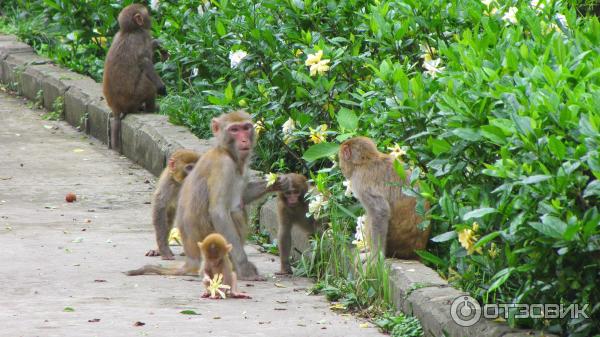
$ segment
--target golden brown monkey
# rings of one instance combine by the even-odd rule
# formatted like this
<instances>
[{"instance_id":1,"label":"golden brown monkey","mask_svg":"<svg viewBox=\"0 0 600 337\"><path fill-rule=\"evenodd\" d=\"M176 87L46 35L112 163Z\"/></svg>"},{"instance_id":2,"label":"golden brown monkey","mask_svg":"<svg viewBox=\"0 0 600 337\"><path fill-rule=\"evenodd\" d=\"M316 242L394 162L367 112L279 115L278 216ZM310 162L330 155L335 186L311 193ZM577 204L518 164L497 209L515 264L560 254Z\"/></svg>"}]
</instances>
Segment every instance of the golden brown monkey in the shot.
<instances>
[{"instance_id":1,"label":"golden brown monkey","mask_svg":"<svg viewBox=\"0 0 600 337\"><path fill-rule=\"evenodd\" d=\"M291 234L293 226L298 226L304 231L310 235L314 234L317 228L317 223L313 217L307 217L308 207L305 197L309 187L306 177L300 174L290 173L280 177L281 186L281 190L278 194L277 207L277 214L279 226L278 233L278 241L281 265L280 270L277 274L292 274L292 269L290 264L291 242Z\"/></svg>"},{"instance_id":2,"label":"golden brown monkey","mask_svg":"<svg viewBox=\"0 0 600 337\"><path fill-rule=\"evenodd\" d=\"M152 201L152 220L155 231L158 250L153 249L147 252L145 256L161 256L163 260L173 260L174 256L168 244L169 233L173 227L173 223L177 206L179 191L185 178L192 170L199 158L199 154L192 150L180 149L175 151L168 161L167 166L163 171L159 179Z\"/></svg>"},{"instance_id":3,"label":"golden brown monkey","mask_svg":"<svg viewBox=\"0 0 600 337\"><path fill-rule=\"evenodd\" d=\"M111 148L120 150L121 120L127 114L137 112L144 105L145 112L153 112L157 110L155 100L157 94L166 94L166 87L154 69L153 58L153 51L158 42L153 42L150 31L151 27L151 19L147 8L140 4L133 4L124 8L119 14L118 19L120 30L116 35L106 57L103 78L103 92L107 102L113 113L111 123Z\"/></svg>"},{"instance_id":4,"label":"golden brown monkey","mask_svg":"<svg viewBox=\"0 0 600 337\"><path fill-rule=\"evenodd\" d=\"M249 295L239 292L237 285L237 275L233 270L233 266L229 256L233 246L227 242L225 238L220 234L216 233L212 233L205 237L203 241L198 243L199 248L202 256L202 263L200 269L200 275L203 276L203 283L205 287L208 287L217 274L222 274L222 284L231 287L223 292L233 298L251 298ZM215 299L220 297L213 297L207 290L202 297L209 297Z\"/></svg>"},{"instance_id":5,"label":"golden brown monkey","mask_svg":"<svg viewBox=\"0 0 600 337\"><path fill-rule=\"evenodd\" d=\"M267 182L263 180L249 182L249 164L255 143L255 132L251 117L248 113L240 110L221 115L210 122L215 139L215 145L202 156L183 183L179 196L175 220L182 238L186 261L182 267L175 270L158 266L148 265L136 270L128 271L127 275L138 275L152 273L175 275L194 274L198 273L201 260L201 254L197 243L213 232L221 233L233 247L231 255L235 271L240 279L249 280L265 280L258 273L254 264L249 261L243 247L247 231L247 219L245 205L269 192L277 191L280 184L276 182L273 186L267 187Z\"/></svg>"},{"instance_id":6,"label":"golden brown monkey","mask_svg":"<svg viewBox=\"0 0 600 337\"><path fill-rule=\"evenodd\" d=\"M366 210L366 219L367 235L371 252L382 251L385 256L400 258L415 258L415 250L425 249L430 233L430 227L423 231L416 227L422 220L415 210L417 199L402 193L402 187L410 183L406 180L402 180L393 168L393 158L378 151L375 144L371 139L364 137L356 137L342 142L339 151L339 158L340 168L343 174L351 183L353 193ZM411 172L407 170L406 176L410 176Z\"/></svg>"}]
</instances>

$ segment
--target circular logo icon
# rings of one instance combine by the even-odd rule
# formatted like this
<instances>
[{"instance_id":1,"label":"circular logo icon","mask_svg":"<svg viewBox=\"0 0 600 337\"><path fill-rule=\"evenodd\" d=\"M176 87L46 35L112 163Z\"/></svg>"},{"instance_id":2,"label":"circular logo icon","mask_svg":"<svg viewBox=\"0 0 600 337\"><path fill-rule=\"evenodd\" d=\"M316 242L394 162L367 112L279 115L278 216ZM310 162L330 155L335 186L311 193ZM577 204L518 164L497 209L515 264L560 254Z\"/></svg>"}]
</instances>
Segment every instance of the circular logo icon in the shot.
<instances>
[{"instance_id":1,"label":"circular logo icon","mask_svg":"<svg viewBox=\"0 0 600 337\"><path fill-rule=\"evenodd\" d=\"M480 305L478 301L470 296L461 296L454 299L451 306L451 316L454 322L461 326L465 327L469 327L473 325L478 322L482 314Z\"/></svg>"}]
</instances>

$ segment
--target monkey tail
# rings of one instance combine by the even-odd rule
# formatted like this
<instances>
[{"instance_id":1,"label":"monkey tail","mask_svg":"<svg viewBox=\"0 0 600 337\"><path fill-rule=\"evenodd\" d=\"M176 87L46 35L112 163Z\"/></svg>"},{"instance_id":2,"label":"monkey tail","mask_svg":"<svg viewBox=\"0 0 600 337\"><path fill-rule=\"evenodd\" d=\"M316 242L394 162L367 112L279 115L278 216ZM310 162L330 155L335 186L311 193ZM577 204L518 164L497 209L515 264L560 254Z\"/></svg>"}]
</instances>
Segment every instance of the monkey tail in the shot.
<instances>
[{"instance_id":1,"label":"monkey tail","mask_svg":"<svg viewBox=\"0 0 600 337\"><path fill-rule=\"evenodd\" d=\"M186 275L188 272L185 267L177 268L170 268L164 267L157 265L145 265L143 267L125 272L126 276L134 276L150 274L167 275Z\"/></svg>"}]
</instances>

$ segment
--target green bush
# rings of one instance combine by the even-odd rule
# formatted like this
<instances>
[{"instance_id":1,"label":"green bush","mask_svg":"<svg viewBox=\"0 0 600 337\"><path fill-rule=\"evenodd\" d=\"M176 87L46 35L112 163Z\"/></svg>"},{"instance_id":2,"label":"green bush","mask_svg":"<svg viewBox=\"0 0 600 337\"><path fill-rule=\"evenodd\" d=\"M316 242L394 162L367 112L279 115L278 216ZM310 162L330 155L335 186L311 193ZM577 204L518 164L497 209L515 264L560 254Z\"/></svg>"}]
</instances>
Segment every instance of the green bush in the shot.
<instances>
[{"instance_id":1,"label":"green bush","mask_svg":"<svg viewBox=\"0 0 600 337\"><path fill-rule=\"evenodd\" d=\"M414 169L413 181L419 180L420 194L432 204L426 225L431 225L435 234L427 252L420 252L423 260L436 266L442 275L486 303L588 303L590 319L536 320L509 319L511 324L534 327L571 336L586 336L600 332L600 290L595 286L600 278L600 216L599 211L600 179L600 27L597 1L501 1L403 0L280 0L196 1L161 1L153 13L155 34L172 55L167 61L156 64L172 93L161 101L162 111L200 136L208 135L208 118L228 109L246 106L264 126L257 152L257 168L267 171L293 170L311 173L320 191L329 199L327 209L337 234L314 243L321 259L304 264L306 273L327 281L332 274L343 278L347 269L333 270L325 267L332 258L343 266L341 251L350 241L349 234L360 209L353 199L344 197L340 171L330 166L339 142L358 133L375 139L383 151L399 143L405 151L405 165ZM110 41L116 30L115 17L121 7L131 2L88 1L84 7L77 1L6 1L3 8L19 36L66 65L99 79L105 50L103 37ZM311 75L306 59L322 50L322 72ZM238 50L248 55L232 67L230 56ZM363 299L372 295L365 286ZM318 131L320 125L328 126L325 132Z\"/></svg>"}]
</instances>

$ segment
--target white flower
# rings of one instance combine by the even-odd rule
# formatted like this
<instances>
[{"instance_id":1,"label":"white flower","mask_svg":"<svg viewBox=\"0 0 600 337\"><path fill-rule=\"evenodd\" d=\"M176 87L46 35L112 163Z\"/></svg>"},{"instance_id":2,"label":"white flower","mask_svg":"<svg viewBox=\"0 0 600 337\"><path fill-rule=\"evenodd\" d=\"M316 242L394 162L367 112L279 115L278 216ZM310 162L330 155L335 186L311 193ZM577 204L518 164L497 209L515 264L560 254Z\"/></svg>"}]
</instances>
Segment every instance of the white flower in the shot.
<instances>
[{"instance_id":1,"label":"white flower","mask_svg":"<svg viewBox=\"0 0 600 337\"><path fill-rule=\"evenodd\" d=\"M68 39L72 41L74 41L76 38L76 36L74 32L70 32L72 33L67 34L66 38L67 36L67 40Z\"/></svg>"},{"instance_id":2,"label":"white flower","mask_svg":"<svg viewBox=\"0 0 600 337\"><path fill-rule=\"evenodd\" d=\"M204 14L204 8L202 4L201 4L197 7L197 11L200 16L203 16Z\"/></svg>"},{"instance_id":3,"label":"white flower","mask_svg":"<svg viewBox=\"0 0 600 337\"><path fill-rule=\"evenodd\" d=\"M394 159L398 159L407 153L397 144L396 144L392 147L388 147L388 148L390 151L390 157L391 155Z\"/></svg>"},{"instance_id":4,"label":"white flower","mask_svg":"<svg viewBox=\"0 0 600 337\"><path fill-rule=\"evenodd\" d=\"M196 77L198 75L199 69L196 67L194 67L191 71L191 77Z\"/></svg>"},{"instance_id":5,"label":"white flower","mask_svg":"<svg viewBox=\"0 0 600 337\"><path fill-rule=\"evenodd\" d=\"M310 76L315 76L318 72L318 74L322 74L329 70L330 68L329 64L330 60L328 59L321 60L324 51L320 50L315 53L316 54L311 54L307 55L307 58L305 62L305 65L310 67Z\"/></svg>"},{"instance_id":6,"label":"white flower","mask_svg":"<svg viewBox=\"0 0 600 337\"><path fill-rule=\"evenodd\" d=\"M422 53L419 57L424 59L424 61L429 61L433 59L433 57L437 52L437 50L436 49L432 47L428 47L428 46L424 44L420 44L419 46Z\"/></svg>"},{"instance_id":7,"label":"white flower","mask_svg":"<svg viewBox=\"0 0 600 337\"><path fill-rule=\"evenodd\" d=\"M302 0L292 0L293 5L298 8L302 10L303 8L304 10L304 1Z\"/></svg>"},{"instance_id":8,"label":"white flower","mask_svg":"<svg viewBox=\"0 0 600 337\"><path fill-rule=\"evenodd\" d=\"M352 244L356 245L359 249L363 249L366 248L365 237L366 239L365 230L366 232L365 223L365 216L361 216L357 218L357 225L355 230L355 234L354 236L355 240L352 241Z\"/></svg>"},{"instance_id":9,"label":"white flower","mask_svg":"<svg viewBox=\"0 0 600 337\"><path fill-rule=\"evenodd\" d=\"M322 194L316 194L312 200L310 202L308 208L308 213L314 215L315 218L319 218L320 214L322 210L327 204L327 200L325 200Z\"/></svg>"},{"instance_id":10,"label":"white flower","mask_svg":"<svg viewBox=\"0 0 600 337\"><path fill-rule=\"evenodd\" d=\"M153 11L157 11L159 7L160 3L160 1L158 0L151 0L150 2L150 6Z\"/></svg>"},{"instance_id":11,"label":"white flower","mask_svg":"<svg viewBox=\"0 0 600 337\"><path fill-rule=\"evenodd\" d=\"M437 74L442 72L445 68L446 67L440 67L441 59L439 58L434 60L428 61L424 61L423 65L426 70L425 72L431 76L433 78L435 78Z\"/></svg>"},{"instance_id":12,"label":"white flower","mask_svg":"<svg viewBox=\"0 0 600 337\"><path fill-rule=\"evenodd\" d=\"M534 8L538 12L544 9L545 7L544 0L531 0L530 2L530 6Z\"/></svg>"},{"instance_id":13,"label":"white flower","mask_svg":"<svg viewBox=\"0 0 600 337\"><path fill-rule=\"evenodd\" d=\"M245 51L241 50L238 50L234 52L230 52L229 57L231 65L231 68L237 68L243 59L248 55Z\"/></svg>"},{"instance_id":14,"label":"white flower","mask_svg":"<svg viewBox=\"0 0 600 337\"><path fill-rule=\"evenodd\" d=\"M353 192L352 193L351 181L347 180L343 182L343 186L347 187L346 188L344 195L347 197L351 197Z\"/></svg>"},{"instance_id":15,"label":"white flower","mask_svg":"<svg viewBox=\"0 0 600 337\"><path fill-rule=\"evenodd\" d=\"M323 52L321 49L314 54L308 54L307 56L307 60L305 61L305 65L308 66L310 66L319 63L322 57L323 53Z\"/></svg>"},{"instance_id":16,"label":"white flower","mask_svg":"<svg viewBox=\"0 0 600 337\"><path fill-rule=\"evenodd\" d=\"M295 129L295 122L291 117L283 124L282 129L282 131L284 135L291 135Z\"/></svg>"},{"instance_id":17,"label":"white flower","mask_svg":"<svg viewBox=\"0 0 600 337\"><path fill-rule=\"evenodd\" d=\"M568 24L565 15L558 13L555 16L556 20L559 22L562 27L567 28L568 28Z\"/></svg>"},{"instance_id":18,"label":"white flower","mask_svg":"<svg viewBox=\"0 0 600 337\"><path fill-rule=\"evenodd\" d=\"M502 18L502 20L506 21L508 23L517 24L518 22L516 15L518 11L518 8L516 7L510 7L507 12L506 12Z\"/></svg>"},{"instance_id":19,"label":"white flower","mask_svg":"<svg viewBox=\"0 0 600 337\"><path fill-rule=\"evenodd\" d=\"M481 3L485 5L487 7L488 7L492 4L493 0L481 0Z\"/></svg>"}]
</instances>

